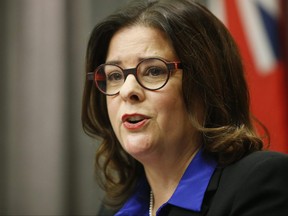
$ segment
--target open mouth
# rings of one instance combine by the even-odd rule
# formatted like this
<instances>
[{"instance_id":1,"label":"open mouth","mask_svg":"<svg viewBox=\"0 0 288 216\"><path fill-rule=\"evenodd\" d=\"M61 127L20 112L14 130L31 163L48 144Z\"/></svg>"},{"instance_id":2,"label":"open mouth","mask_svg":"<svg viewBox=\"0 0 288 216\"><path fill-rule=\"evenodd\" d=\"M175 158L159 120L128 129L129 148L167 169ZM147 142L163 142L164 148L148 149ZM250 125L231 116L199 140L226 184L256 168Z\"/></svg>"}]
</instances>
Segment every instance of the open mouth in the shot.
<instances>
[{"instance_id":1,"label":"open mouth","mask_svg":"<svg viewBox=\"0 0 288 216\"><path fill-rule=\"evenodd\" d=\"M122 116L122 120L124 127L125 127L130 130L134 130L142 128L146 124L149 119L148 117L140 114L127 114Z\"/></svg>"},{"instance_id":2,"label":"open mouth","mask_svg":"<svg viewBox=\"0 0 288 216\"><path fill-rule=\"evenodd\" d=\"M144 117L140 116L132 116L134 117L130 117L125 120L131 124L136 124L144 120Z\"/></svg>"}]
</instances>

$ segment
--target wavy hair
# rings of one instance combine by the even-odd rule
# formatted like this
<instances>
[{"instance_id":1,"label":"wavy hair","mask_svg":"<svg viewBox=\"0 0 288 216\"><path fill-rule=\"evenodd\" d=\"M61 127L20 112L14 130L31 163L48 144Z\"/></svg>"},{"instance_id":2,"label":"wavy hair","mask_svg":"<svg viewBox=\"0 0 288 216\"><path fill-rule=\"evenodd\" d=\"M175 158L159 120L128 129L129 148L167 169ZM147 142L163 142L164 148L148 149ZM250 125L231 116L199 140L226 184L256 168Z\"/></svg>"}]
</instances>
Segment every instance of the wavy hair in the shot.
<instances>
[{"instance_id":1,"label":"wavy hair","mask_svg":"<svg viewBox=\"0 0 288 216\"><path fill-rule=\"evenodd\" d=\"M95 26L89 41L86 56L86 73L94 70L99 65L105 62L108 48L111 39L118 30L132 25L141 25L159 29L164 32L171 41L178 57L184 66L182 84L184 101L192 123L201 136L204 150L215 157L219 164L225 165L235 162L249 153L263 148L263 142L255 131L249 108L249 95L242 63L238 49L232 37L224 25L209 11L203 6L191 0L162 0L150 1L136 0L117 11ZM144 174L143 166L123 150L113 131L108 115L106 104L106 96L99 92L92 81L86 81L83 97L82 116L82 122L84 130L88 135L100 139L100 144L96 153L95 166L98 181L106 192L106 203L111 206L120 207L131 194L140 176ZM197 104L201 104L203 111L203 122L198 122Z\"/></svg>"}]
</instances>

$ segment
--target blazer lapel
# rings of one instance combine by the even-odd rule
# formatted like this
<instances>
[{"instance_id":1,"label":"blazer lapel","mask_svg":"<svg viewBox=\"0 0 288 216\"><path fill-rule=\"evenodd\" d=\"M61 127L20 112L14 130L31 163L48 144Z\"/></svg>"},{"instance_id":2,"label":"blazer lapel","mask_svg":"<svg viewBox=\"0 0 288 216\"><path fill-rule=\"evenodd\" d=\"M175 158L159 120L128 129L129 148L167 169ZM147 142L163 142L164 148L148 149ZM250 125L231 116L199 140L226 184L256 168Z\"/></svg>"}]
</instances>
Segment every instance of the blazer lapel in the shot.
<instances>
[{"instance_id":1,"label":"blazer lapel","mask_svg":"<svg viewBox=\"0 0 288 216\"><path fill-rule=\"evenodd\" d=\"M167 211L170 212L166 215L171 216L180 216L178 215L185 216L202 216L206 215L210 206L211 201L212 202L214 195L218 188L219 183L223 168L216 168L216 169L210 181L206 191L205 194L204 199L202 204L202 208L201 212L195 212L181 208L174 206L170 206L170 209Z\"/></svg>"}]
</instances>

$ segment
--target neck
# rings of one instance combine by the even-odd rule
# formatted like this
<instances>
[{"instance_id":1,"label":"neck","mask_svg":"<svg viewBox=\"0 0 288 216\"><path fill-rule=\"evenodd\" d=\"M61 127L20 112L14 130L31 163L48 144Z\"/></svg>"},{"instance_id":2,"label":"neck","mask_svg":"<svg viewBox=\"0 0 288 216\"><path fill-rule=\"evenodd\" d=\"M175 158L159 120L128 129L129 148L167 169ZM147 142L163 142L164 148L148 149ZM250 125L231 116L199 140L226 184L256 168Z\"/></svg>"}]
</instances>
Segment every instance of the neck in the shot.
<instances>
[{"instance_id":1,"label":"neck","mask_svg":"<svg viewBox=\"0 0 288 216\"><path fill-rule=\"evenodd\" d=\"M191 154L186 153L183 155L179 155L174 159L167 155L163 158L160 156L157 161L152 162L144 167L148 182L149 182L151 189L153 193L153 213L155 213L159 207L169 200L176 188L179 182L187 167L198 151L199 148L194 147L193 151L187 151Z\"/></svg>"}]
</instances>

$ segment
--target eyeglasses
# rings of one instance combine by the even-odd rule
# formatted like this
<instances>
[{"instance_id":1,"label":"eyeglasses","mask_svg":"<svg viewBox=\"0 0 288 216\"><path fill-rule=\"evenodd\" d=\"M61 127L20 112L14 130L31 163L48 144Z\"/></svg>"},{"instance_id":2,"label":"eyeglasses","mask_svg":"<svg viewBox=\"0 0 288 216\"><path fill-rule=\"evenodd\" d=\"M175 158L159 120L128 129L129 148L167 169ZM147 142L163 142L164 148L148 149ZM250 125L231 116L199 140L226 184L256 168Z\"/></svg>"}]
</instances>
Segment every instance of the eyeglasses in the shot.
<instances>
[{"instance_id":1,"label":"eyeglasses","mask_svg":"<svg viewBox=\"0 0 288 216\"><path fill-rule=\"evenodd\" d=\"M87 73L87 80L93 80L100 91L101 92L109 96L112 96L118 94L126 79L129 74L134 75L138 83L144 88L150 90L158 90L165 86L169 79L171 74L171 71L177 69L182 69L182 64L179 62L168 62L162 59L158 58L148 58L139 62L135 68L124 69L117 65L112 63L102 64L95 69L95 71Z\"/></svg>"}]
</instances>

